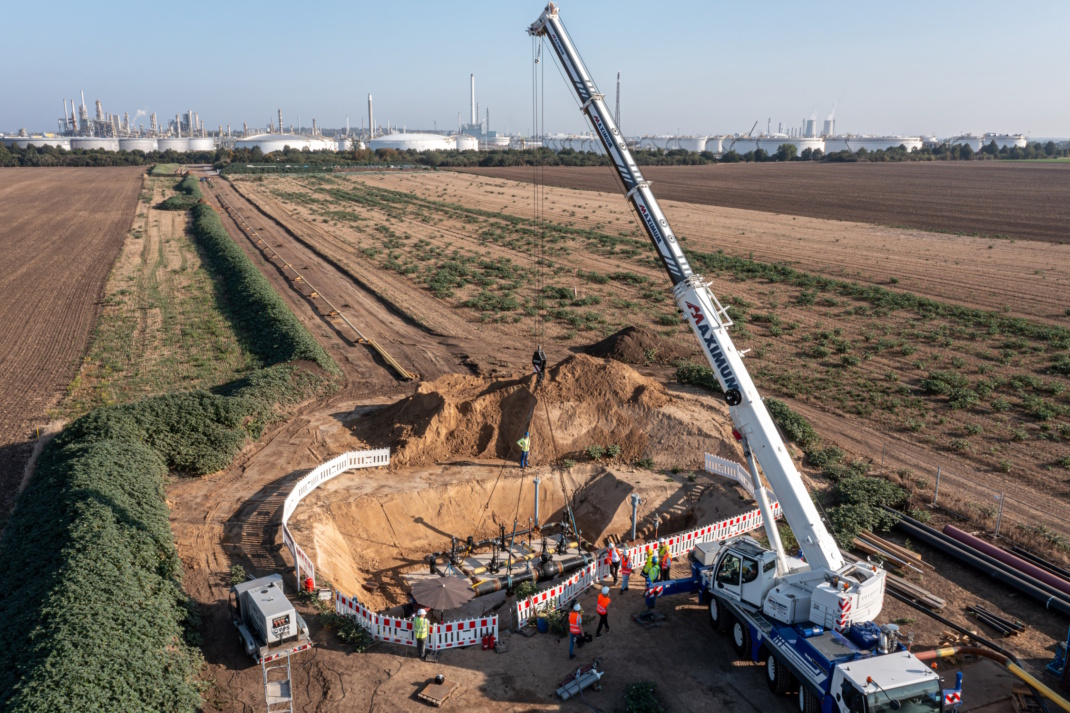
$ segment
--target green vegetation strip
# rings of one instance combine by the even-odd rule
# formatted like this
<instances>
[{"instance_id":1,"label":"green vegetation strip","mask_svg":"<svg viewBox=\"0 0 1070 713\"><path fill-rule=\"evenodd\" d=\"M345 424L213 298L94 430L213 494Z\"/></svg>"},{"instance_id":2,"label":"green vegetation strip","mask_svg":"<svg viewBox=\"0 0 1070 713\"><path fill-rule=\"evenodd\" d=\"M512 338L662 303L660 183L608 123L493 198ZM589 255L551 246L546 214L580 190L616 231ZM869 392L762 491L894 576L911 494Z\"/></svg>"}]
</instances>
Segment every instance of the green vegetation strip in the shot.
<instances>
[{"instance_id":1,"label":"green vegetation strip","mask_svg":"<svg viewBox=\"0 0 1070 713\"><path fill-rule=\"evenodd\" d=\"M0 709L16 712L61 710L194 712L201 704L195 615L180 587L181 568L169 524L164 485L169 470L200 475L227 467L246 441L279 417L279 406L297 402L331 388L326 379L293 362L306 359L333 373L338 367L300 324L242 251L227 237L217 216L207 204L195 208L194 234L224 291L235 327L262 363L270 366L216 390L172 393L124 405L97 408L69 426L44 449L34 479L21 497L0 542L0 614L9 629L5 646L0 649Z\"/></svg>"},{"instance_id":2,"label":"green vegetation strip","mask_svg":"<svg viewBox=\"0 0 1070 713\"><path fill-rule=\"evenodd\" d=\"M180 194L168 198L161 203L158 207L163 210L189 210L199 203L203 198L198 179L191 174L187 174L183 180L178 183L175 188Z\"/></svg>"}]
</instances>

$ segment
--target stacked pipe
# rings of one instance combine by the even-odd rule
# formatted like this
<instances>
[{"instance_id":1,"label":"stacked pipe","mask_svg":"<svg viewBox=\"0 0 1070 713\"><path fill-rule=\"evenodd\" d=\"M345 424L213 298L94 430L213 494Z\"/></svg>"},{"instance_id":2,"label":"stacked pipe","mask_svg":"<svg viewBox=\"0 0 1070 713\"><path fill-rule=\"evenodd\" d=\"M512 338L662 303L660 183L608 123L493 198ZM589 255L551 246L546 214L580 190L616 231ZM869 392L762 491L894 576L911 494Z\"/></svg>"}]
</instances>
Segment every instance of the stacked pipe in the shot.
<instances>
[{"instance_id":1,"label":"stacked pipe","mask_svg":"<svg viewBox=\"0 0 1070 713\"><path fill-rule=\"evenodd\" d=\"M935 530L901 513L888 509L899 518L896 526L914 539L919 540L952 557L979 570L994 579L1010 586L1050 609L1070 618L1070 595L1022 571L1016 569L985 553Z\"/></svg>"},{"instance_id":2,"label":"stacked pipe","mask_svg":"<svg viewBox=\"0 0 1070 713\"><path fill-rule=\"evenodd\" d=\"M1047 571L1017 556L983 541L955 527L948 525L943 530L944 534L1009 566L1014 569L1042 582L1070 596L1070 582Z\"/></svg>"}]
</instances>

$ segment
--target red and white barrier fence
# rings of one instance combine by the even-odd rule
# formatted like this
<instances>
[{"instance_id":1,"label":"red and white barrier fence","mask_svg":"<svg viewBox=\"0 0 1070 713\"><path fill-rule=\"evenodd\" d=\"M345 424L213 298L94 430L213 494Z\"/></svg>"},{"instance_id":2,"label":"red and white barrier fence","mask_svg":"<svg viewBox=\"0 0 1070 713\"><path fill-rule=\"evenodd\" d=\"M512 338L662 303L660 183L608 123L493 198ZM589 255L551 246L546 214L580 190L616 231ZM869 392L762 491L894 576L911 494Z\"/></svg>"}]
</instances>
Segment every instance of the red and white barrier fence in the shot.
<instances>
[{"instance_id":1,"label":"red and white barrier fence","mask_svg":"<svg viewBox=\"0 0 1070 713\"><path fill-rule=\"evenodd\" d=\"M755 497L752 477L747 469L741 464L706 453L704 460L704 470L710 473L720 475L736 482L753 498Z\"/></svg>"},{"instance_id":2,"label":"red and white barrier fence","mask_svg":"<svg viewBox=\"0 0 1070 713\"><path fill-rule=\"evenodd\" d=\"M347 452L313 469L310 473L300 480L285 500L283 505L282 526L284 544L290 551L295 563L295 574L298 588L302 588L302 575L313 580L315 586L315 569L311 560L296 542L288 527L288 520L302 499L323 483L349 470L389 465L390 456L388 448L374 450Z\"/></svg>"},{"instance_id":3,"label":"red and white barrier fence","mask_svg":"<svg viewBox=\"0 0 1070 713\"><path fill-rule=\"evenodd\" d=\"M610 556L604 551L598 559L562 583L534 594L530 597L517 601L516 612L518 625L530 619L539 611L553 611L561 608L592 585L610 575ZM717 541L752 531L763 526L763 520L759 509L714 523L664 537L673 558L689 553L698 543ZM637 576L646 562L646 543L620 551L623 559L625 552L631 559L634 572L633 576ZM778 519L783 515L778 502L771 503L774 519Z\"/></svg>"},{"instance_id":4,"label":"red and white barrier fence","mask_svg":"<svg viewBox=\"0 0 1070 713\"><path fill-rule=\"evenodd\" d=\"M384 616L367 609L357 599L335 592L336 613L353 618L377 640L407 646L415 646L415 638L412 619ZM491 635L498 639L498 616L494 615L430 625L427 646L429 650L441 650L481 644L485 636Z\"/></svg>"}]
</instances>

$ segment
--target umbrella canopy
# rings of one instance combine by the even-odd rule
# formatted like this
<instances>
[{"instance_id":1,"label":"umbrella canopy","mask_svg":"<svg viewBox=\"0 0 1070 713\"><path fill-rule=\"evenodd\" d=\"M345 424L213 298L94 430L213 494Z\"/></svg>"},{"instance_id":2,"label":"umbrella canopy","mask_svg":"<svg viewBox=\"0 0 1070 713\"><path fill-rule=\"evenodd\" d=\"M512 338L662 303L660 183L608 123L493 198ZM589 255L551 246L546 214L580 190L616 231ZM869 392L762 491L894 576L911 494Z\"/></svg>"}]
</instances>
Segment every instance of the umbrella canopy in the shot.
<instances>
[{"instance_id":1,"label":"umbrella canopy","mask_svg":"<svg viewBox=\"0 0 1070 713\"><path fill-rule=\"evenodd\" d=\"M474 593L468 580L455 576L431 578L421 580L412 585L412 595L419 604L433 609L446 610L458 607L474 598Z\"/></svg>"}]
</instances>

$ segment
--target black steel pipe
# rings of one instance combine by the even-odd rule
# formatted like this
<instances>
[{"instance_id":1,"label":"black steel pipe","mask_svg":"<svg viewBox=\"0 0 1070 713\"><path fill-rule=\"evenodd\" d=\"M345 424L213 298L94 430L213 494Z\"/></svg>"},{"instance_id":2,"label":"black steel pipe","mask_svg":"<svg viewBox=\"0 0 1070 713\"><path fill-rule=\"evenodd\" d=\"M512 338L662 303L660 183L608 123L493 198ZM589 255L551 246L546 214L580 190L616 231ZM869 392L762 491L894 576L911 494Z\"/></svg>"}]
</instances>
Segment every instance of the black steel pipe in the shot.
<instances>
[{"instance_id":1,"label":"black steel pipe","mask_svg":"<svg viewBox=\"0 0 1070 713\"><path fill-rule=\"evenodd\" d=\"M975 568L996 580L1008 585L1047 607L1070 618L1070 602L1063 598L1058 590L1046 587L1040 582L1014 570L1015 574L1008 572L1001 563L975 550L968 548L938 532L900 513L896 513L900 518L896 526L911 536L958 560Z\"/></svg>"},{"instance_id":2,"label":"black steel pipe","mask_svg":"<svg viewBox=\"0 0 1070 713\"><path fill-rule=\"evenodd\" d=\"M561 560L544 563L536 567L532 567L516 574L506 574L484 580L471 586L477 597L503 590L528 581L536 582L557 577L580 568L586 564L583 558L578 555Z\"/></svg>"}]
</instances>

